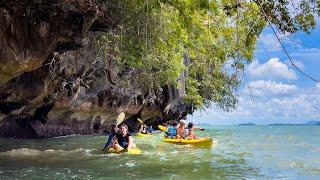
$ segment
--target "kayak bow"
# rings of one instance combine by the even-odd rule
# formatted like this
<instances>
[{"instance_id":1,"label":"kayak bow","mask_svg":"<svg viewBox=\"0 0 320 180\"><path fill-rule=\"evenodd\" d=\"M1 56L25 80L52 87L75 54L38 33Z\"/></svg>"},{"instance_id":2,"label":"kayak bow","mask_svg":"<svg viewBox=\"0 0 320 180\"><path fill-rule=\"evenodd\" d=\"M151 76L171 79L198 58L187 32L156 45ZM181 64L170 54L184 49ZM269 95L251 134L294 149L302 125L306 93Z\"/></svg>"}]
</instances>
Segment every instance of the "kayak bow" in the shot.
<instances>
[{"instance_id":1,"label":"kayak bow","mask_svg":"<svg viewBox=\"0 0 320 180\"><path fill-rule=\"evenodd\" d=\"M162 131L167 131L167 127L166 127L162 125L158 125L158 129Z\"/></svg>"},{"instance_id":2,"label":"kayak bow","mask_svg":"<svg viewBox=\"0 0 320 180\"><path fill-rule=\"evenodd\" d=\"M136 136L139 137L153 137L155 135L153 134L149 134L137 133Z\"/></svg>"},{"instance_id":3,"label":"kayak bow","mask_svg":"<svg viewBox=\"0 0 320 180\"><path fill-rule=\"evenodd\" d=\"M115 153L120 154L120 153L135 154L141 154L141 150L139 148L131 149L125 149L120 151L116 151L114 148L110 148L107 152L108 153Z\"/></svg>"}]
</instances>

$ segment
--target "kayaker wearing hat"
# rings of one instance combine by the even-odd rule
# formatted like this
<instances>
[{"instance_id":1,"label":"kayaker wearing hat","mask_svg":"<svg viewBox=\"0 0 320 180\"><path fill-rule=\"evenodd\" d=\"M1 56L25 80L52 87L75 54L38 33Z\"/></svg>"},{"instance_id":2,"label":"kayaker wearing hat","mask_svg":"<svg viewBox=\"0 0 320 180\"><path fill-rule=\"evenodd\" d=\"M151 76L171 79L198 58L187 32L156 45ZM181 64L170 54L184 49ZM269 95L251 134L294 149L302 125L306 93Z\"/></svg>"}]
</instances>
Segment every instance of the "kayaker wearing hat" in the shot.
<instances>
[{"instance_id":1,"label":"kayaker wearing hat","mask_svg":"<svg viewBox=\"0 0 320 180\"><path fill-rule=\"evenodd\" d=\"M182 139L186 137L186 133L185 128L186 121L182 119L179 121L179 126L176 128L177 132L177 137L176 135L177 139Z\"/></svg>"}]
</instances>

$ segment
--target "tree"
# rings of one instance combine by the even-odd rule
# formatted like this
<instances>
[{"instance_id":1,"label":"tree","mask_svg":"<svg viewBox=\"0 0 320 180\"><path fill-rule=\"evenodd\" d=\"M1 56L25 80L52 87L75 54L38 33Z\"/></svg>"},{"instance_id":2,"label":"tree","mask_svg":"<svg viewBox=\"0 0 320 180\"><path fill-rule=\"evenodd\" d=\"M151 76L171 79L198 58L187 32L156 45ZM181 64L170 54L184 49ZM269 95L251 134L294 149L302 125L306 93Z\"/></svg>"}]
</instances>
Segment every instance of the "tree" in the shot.
<instances>
[{"instance_id":1,"label":"tree","mask_svg":"<svg viewBox=\"0 0 320 180\"><path fill-rule=\"evenodd\" d=\"M269 20L277 26L283 32L295 32L299 30L307 31L315 26L313 13L319 9L319 3L312 0L308 2L302 1L299 5L301 12L291 18L287 1L258 0L254 1L226 0L219 1L211 0L119 0L118 4L121 21L119 26L103 34L99 39L98 44L106 55L115 59L123 71L130 69L135 70L140 81L138 89L144 92L156 89L169 84L178 86L177 81L182 72L186 72L186 94L184 101L196 108L208 107L213 103L227 111L234 107L237 101L235 93L240 83L240 73L246 64L250 63L253 59L253 53L257 39ZM233 71L226 70L224 65L228 62L232 62ZM310 6L311 3L318 6Z\"/></svg>"}]
</instances>

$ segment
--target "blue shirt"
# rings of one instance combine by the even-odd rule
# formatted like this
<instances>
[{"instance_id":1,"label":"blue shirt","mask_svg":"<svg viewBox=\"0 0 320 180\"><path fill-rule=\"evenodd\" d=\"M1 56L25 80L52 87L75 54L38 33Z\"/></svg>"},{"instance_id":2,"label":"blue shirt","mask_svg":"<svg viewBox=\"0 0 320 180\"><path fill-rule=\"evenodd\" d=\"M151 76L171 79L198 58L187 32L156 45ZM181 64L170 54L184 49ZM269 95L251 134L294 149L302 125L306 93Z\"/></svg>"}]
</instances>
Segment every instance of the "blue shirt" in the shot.
<instances>
[{"instance_id":1,"label":"blue shirt","mask_svg":"<svg viewBox=\"0 0 320 180\"><path fill-rule=\"evenodd\" d=\"M178 135L177 134L176 128L175 128L172 126L170 126L167 131L166 134L171 137Z\"/></svg>"}]
</instances>

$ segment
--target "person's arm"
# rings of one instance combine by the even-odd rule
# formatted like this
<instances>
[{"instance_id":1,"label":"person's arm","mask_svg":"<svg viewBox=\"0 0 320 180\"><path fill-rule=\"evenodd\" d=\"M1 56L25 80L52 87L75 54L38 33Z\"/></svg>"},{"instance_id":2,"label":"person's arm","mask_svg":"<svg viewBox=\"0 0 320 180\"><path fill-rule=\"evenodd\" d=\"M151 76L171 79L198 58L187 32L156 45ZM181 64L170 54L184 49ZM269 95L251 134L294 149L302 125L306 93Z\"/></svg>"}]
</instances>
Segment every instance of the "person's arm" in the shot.
<instances>
[{"instance_id":1,"label":"person's arm","mask_svg":"<svg viewBox=\"0 0 320 180\"><path fill-rule=\"evenodd\" d=\"M110 135L107 142L104 147L103 149L106 149L107 148L111 145L112 141L116 134L114 134L114 133Z\"/></svg>"}]
</instances>

